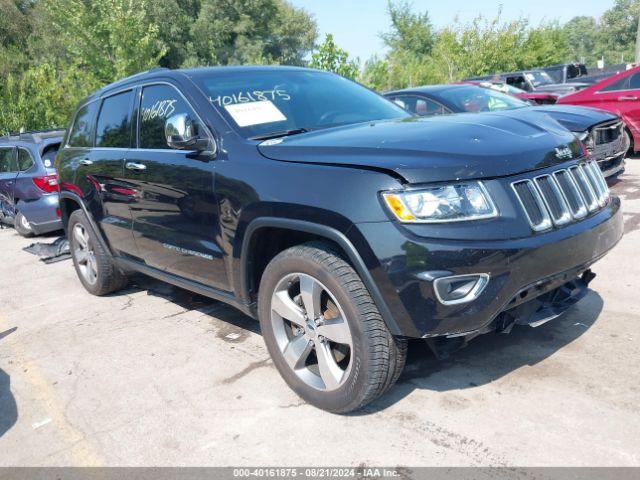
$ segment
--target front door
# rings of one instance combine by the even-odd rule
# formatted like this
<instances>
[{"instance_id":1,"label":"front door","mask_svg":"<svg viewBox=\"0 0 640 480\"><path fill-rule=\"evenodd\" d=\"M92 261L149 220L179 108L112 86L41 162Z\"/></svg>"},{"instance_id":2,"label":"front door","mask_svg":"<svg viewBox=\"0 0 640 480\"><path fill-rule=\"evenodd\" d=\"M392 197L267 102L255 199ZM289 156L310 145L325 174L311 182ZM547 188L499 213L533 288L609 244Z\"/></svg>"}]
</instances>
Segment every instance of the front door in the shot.
<instances>
[{"instance_id":1,"label":"front door","mask_svg":"<svg viewBox=\"0 0 640 480\"><path fill-rule=\"evenodd\" d=\"M219 233L218 210L214 195L215 162L188 151L171 149L167 144L164 132L165 120L172 115L180 113L188 114L198 129L205 131L197 114L175 87L166 84L144 86L140 92L140 106L138 114L138 148L129 151L125 164L125 177L138 193L136 199L130 204L133 220L133 232L141 257L150 266L222 290L229 290L222 250L219 246Z\"/></svg>"},{"instance_id":2,"label":"front door","mask_svg":"<svg viewBox=\"0 0 640 480\"><path fill-rule=\"evenodd\" d=\"M0 147L0 217L7 217L11 218L15 215L14 194L15 183L18 172L16 157L16 149L13 147Z\"/></svg>"}]
</instances>

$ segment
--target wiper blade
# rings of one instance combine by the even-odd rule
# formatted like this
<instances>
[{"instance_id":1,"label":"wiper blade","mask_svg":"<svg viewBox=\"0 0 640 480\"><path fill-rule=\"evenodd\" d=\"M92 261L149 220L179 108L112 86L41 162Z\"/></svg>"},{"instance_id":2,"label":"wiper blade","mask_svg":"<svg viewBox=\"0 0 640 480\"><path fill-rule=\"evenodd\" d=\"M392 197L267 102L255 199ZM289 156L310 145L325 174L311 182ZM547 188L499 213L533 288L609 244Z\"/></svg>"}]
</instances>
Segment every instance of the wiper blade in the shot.
<instances>
[{"instance_id":1,"label":"wiper blade","mask_svg":"<svg viewBox=\"0 0 640 480\"><path fill-rule=\"evenodd\" d=\"M304 133L308 132L312 129L304 128L294 128L296 129L282 130L284 131L273 132L261 135L254 136L249 138L251 140L267 140L272 139Z\"/></svg>"}]
</instances>

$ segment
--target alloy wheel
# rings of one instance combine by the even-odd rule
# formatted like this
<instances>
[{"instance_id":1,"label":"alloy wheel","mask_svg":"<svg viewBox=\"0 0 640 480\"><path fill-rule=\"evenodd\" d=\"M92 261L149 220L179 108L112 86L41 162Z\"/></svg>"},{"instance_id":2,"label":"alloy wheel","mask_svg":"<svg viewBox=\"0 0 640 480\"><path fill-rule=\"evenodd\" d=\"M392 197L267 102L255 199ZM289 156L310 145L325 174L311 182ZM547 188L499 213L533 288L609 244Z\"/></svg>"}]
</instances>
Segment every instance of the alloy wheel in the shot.
<instances>
[{"instance_id":1,"label":"alloy wheel","mask_svg":"<svg viewBox=\"0 0 640 480\"><path fill-rule=\"evenodd\" d=\"M24 215L20 215L20 221L22 228L26 231L31 231L31 226L29 222L25 216Z\"/></svg>"},{"instance_id":2,"label":"alloy wheel","mask_svg":"<svg viewBox=\"0 0 640 480\"><path fill-rule=\"evenodd\" d=\"M301 380L313 388L324 391L336 390L348 379L352 364L353 343L350 328L342 309L331 292L316 279L306 274L294 273L286 276L279 282L271 297L271 322L278 347L288 365Z\"/></svg>"},{"instance_id":3,"label":"alloy wheel","mask_svg":"<svg viewBox=\"0 0 640 480\"><path fill-rule=\"evenodd\" d=\"M86 282L92 285L96 283L98 274L97 267L97 261L90 238L86 229L84 226L78 223L73 227L74 247L74 254L80 273Z\"/></svg>"}]
</instances>

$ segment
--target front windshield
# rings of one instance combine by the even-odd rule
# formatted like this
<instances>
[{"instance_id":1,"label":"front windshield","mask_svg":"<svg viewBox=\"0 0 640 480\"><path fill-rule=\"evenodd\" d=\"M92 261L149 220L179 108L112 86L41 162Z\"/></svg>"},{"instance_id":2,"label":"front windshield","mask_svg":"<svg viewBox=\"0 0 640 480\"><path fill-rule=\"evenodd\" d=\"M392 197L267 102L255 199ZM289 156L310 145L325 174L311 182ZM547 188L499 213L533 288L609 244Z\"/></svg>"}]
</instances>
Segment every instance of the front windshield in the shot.
<instances>
[{"instance_id":1,"label":"front windshield","mask_svg":"<svg viewBox=\"0 0 640 480\"><path fill-rule=\"evenodd\" d=\"M472 113L487 112L509 110L531 106L517 98L492 89L473 86L463 86L443 90L438 94L448 104L453 105L456 112L468 112Z\"/></svg>"},{"instance_id":2,"label":"front windshield","mask_svg":"<svg viewBox=\"0 0 640 480\"><path fill-rule=\"evenodd\" d=\"M528 80L532 83L534 87L538 87L542 85L547 85L555 83L553 79L549 75L549 74L543 71L532 71L524 73Z\"/></svg>"},{"instance_id":3,"label":"front windshield","mask_svg":"<svg viewBox=\"0 0 640 480\"><path fill-rule=\"evenodd\" d=\"M410 116L407 112L386 99L356 83L331 73L309 70L293 70L279 69L267 70L246 70L213 71L194 76L194 80L205 93L214 107L246 138L277 136L281 133L313 130L378 120L405 118Z\"/></svg>"}]
</instances>

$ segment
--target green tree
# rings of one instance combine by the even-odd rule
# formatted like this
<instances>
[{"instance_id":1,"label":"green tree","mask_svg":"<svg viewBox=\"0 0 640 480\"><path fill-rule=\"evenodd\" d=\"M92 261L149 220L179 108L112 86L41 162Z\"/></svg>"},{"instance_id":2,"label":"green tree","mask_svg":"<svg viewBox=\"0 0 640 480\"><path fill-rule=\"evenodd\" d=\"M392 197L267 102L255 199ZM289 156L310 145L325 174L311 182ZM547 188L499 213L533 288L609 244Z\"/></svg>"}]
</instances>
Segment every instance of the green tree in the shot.
<instances>
[{"instance_id":1,"label":"green tree","mask_svg":"<svg viewBox=\"0 0 640 480\"><path fill-rule=\"evenodd\" d=\"M73 58L75 63L85 68L101 82L107 83L131 74L156 66L167 51L167 47L159 40L160 27L147 19L148 0L47 0L43 0L50 21L53 27L51 31L69 58Z\"/></svg>"},{"instance_id":2,"label":"green tree","mask_svg":"<svg viewBox=\"0 0 640 480\"><path fill-rule=\"evenodd\" d=\"M326 34L325 42L318 46L316 51L312 54L309 66L313 68L330 71L351 79L357 78L359 74L358 62L349 59L349 54L344 50L335 44L332 34Z\"/></svg>"},{"instance_id":3,"label":"green tree","mask_svg":"<svg viewBox=\"0 0 640 480\"><path fill-rule=\"evenodd\" d=\"M607 63L633 62L635 55L635 44L638 22L640 15L640 0L616 0L614 6L605 12L602 17L599 30L598 54L604 56Z\"/></svg>"},{"instance_id":4,"label":"green tree","mask_svg":"<svg viewBox=\"0 0 640 480\"><path fill-rule=\"evenodd\" d=\"M428 12L413 12L411 4L406 1L392 1L390 0L387 5L387 10L391 23L391 31L381 34L382 39L392 52L409 52L415 55L428 55L431 53L435 40L434 30Z\"/></svg>"},{"instance_id":5,"label":"green tree","mask_svg":"<svg viewBox=\"0 0 640 480\"><path fill-rule=\"evenodd\" d=\"M569 51L569 56L571 60L583 62L593 66L598 58L598 52L596 48L598 43L599 29L599 24L595 18L586 16L579 16L573 18L563 26Z\"/></svg>"},{"instance_id":6,"label":"green tree","mask_svg":"<svg viewBox=\"0 0 640 480\"><path fill-rule=\"evenodd\" d=\"M317 36L317 28L314 20L306 11L294 7L284 0L203 0L200 12L191 30L193 45L193 52L187 61L187 65L219 65L252 63L258 64L281 63L299 65L304 64L304 58L312 48Z\"/></svg>"}]
</instances>

